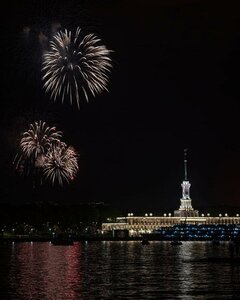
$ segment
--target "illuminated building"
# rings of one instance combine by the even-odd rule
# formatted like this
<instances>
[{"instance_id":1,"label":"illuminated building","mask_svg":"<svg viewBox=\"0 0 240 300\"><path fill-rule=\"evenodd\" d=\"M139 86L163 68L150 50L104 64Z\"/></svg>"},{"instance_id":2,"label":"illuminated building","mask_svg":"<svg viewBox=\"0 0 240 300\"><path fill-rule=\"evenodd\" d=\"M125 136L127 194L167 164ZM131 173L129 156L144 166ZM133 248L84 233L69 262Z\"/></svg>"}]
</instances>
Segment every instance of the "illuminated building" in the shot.
<instances>
[{"instance_id":1,"label":"illuminated building","mask_svg":"<svg viewBox=\"0 0 240 300\"><path fill-rule=\"evenodd\" d=\"M233 216L221 217L223 216L213 217L209 216L203 217L182 217L160 216L151 216L137 216L117 217L116 222L108 223L102 223L102 231L107 232L117 230L129 230L130 235L137 236L143 233L148 233L152 232L161 228L171 227L178 224L186 224L201 225L199 224L210 225L218 224L221 225L240 225L240 216Z\"/></svg>"},{"instance_id":2,"label":"illuminated building","mask_svg":"<svg viewBox=\"0 0 240 300\"><path fill-rule=\"evenodd\" d=\"M227 213L216 216L212 216L208 213L207 215L201 214L200 217L198 211L192 208L192 201L190 197L190 187L191 185L187 178L187 163L186 150L184 150L184 168L185 174L184 179L181 185L182 187L182 197L180 200L181 204L179 209L174 211L174 217L171 213L165 214L164 212L163 216L155 216L151 213L146 213L145 216L134 216L133 213L128 213L128 217L120 217L116 218L116 222L110 222L102 224L102 233L111 232L119 230L128 231L130 236L138 236L144 233L151 233L162 228L170 228L176 225L189 224L196 225L240 225L240 218L238 213L234 216L228 216Z\"/></svg>"},{"instance_id":3,"label":"illuminated building","mask_svg":"<svg viewBox=\"0 0 240 300\"><path fill-rule=\"evenodd\" d=\"M174 212L174 216L179 217L198 217L198 211L193 209L191 203L192 201L190 197L190 187L191 185L187 178L187 149L185 149L184 152L184 179L181 185L182 187L182 197L180 200L181 202L179 210L175 210Z\"/></svg>"}]
</instances>

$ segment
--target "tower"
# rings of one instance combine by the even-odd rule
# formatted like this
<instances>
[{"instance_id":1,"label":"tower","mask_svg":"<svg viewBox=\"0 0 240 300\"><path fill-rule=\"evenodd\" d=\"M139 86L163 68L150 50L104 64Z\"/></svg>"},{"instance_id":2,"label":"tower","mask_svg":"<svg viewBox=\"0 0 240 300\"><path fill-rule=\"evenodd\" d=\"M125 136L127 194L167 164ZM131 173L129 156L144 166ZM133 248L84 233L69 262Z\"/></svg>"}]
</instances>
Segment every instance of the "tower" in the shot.
<instances>
[{"instance_id":1,"label":"tower","mask_svg":"<svg viewBox=\"0 0 240 300\"><path fill-rule=\"evenodd\" d=\"M174 211L174 216L179 217L198 217L198 211L193 209L192 206L192 201L190 197L190 189L191 185L189 181L188 182L187 167L187 149L184 149L184 179L181 185L182 189L182 197L180 200L180 206L179 210Z\"/></svg>"}]
</instances>

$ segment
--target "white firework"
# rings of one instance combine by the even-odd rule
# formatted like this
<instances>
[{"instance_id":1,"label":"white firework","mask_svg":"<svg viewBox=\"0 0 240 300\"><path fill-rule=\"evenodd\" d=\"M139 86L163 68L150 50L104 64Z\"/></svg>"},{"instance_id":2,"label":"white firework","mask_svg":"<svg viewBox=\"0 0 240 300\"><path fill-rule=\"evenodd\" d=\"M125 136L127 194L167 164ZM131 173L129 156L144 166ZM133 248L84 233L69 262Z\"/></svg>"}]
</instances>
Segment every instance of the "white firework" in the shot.
<instances>
[{"instance_id":1,"label":"white firework","mask_svg":"<svg viewBox=\"0 0 240 300\"><path fill-rule=\"evenodd\" d=\"M57 143L52 145L52 146L46 154L45 159L43 166L43 175L52 182L53 186L56 183L63 185L64 182L68 183L75 178L79 168L78 165L78 154L72 146L67 147L65 143Z\"/></svg>"},{"instance_id":2,"label":"white firework","mask_svg":"<svg viewBox=\"0 0 240 300\"><path fill-rule=\"evenodd\" d=\"M47 93L50 93L50 97L55 100L60 97L63 102L66 97L69 98L71 105L74 99L77 104L78 108L80 108L80 99L82 94L88 102L88 94L91 93L94 97L99 94L104 90L108 91L108 74L112 67L110 55L111 51L107 49L105 45L103 45L101 39L94 34L90 34L84 35L79 27L78 27L74 34L66 29L55 34L50 42L49 50L43 54L42 69L43 77L42 75L43 86Z\"/></svg>"},{"instance_id":3,"label":"white firework","mask_svg":"<svg viewBox=\"0 0 240 300\"><path fill-rule=\"evenodd\" d=\"M52 143L56 142L60 140L62 136L62 132L58 131L56 131L56 127L50 127L44 122L40 121L37 121L32 124L30 124L28 131L24 132L22 136L22 138L20 142L20 148L23 154L27 157L33 156L35 160L36 159L40 156L45 155L48 150L52 144Z\"/></svg>"}]
</instances>

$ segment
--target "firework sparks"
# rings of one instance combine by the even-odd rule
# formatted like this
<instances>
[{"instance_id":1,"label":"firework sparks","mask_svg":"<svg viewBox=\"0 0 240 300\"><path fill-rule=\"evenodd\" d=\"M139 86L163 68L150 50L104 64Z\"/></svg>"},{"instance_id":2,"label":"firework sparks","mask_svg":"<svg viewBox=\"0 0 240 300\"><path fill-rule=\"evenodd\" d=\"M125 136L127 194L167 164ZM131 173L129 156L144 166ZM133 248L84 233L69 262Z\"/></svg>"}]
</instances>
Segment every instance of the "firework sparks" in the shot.
<instances>
[{"instance_id":1,"label":"firework sparks","mask_svg":"<svg viewBox=\"0 0 240 300\"><path fill-rule=\"evenodd\" d=\"M36 159L40 156L44 155L48 150L49 149L51 144L56 141L59 141L62 136L62 134L60 131L56 131L56 127L49 127L45 122L39 121L34 122L36 123L30 124L29 129L29 130L23 133L23 136L20 142L20 147L24 155L28 157L32 156Z\"/></svg>"},{"instance_id":2,"label":"firework sparks","mask_svg":"<svg viewBox=\"0 0 240 300\"><path fill-rule=\"evenodd\" d=\"M51 181L53 185L57 183L61 185L65 182L69 183L69 181L74 179L78 171L78 155L74 148L70 146L68 147L62 143L58 143L53 145L46 155L45 160L43 167L43 173L45 177Z\"/></svg>"},{"instance_id":3,"label":"firework sparks","mask_svg":"<svg viewBox=\"0 0 240 300\"><path fill-rule=\"evenodd\" d=\"M69 97L71 105L74 99L77 104L78 108L80 108L80 97L83 95L88 102L88 93L95 96L104 90L108 91L107 87L108 83L108 74L112 67L110 55L110 51L102 43L100 38L93 34L84 35L79 27L74 34L66 29L55 34L50 42L50 49L43 54L42 70L43 74L42 79L44 83L43 86L47 93L50 93L50 97L54 99L54 101L59 97L63 102L66 97Z\"/></svg>"},{"instance_id":4,"label":"firework sparks","mask_svg":"<svg viewBox=\"0 0 240 300\"><path fill-rule=\"evenodd\" d=\"M20 152L15 157L13 164L18 172L22 175L30 175L37 176L40 178L44 177L52 182L53 186L56 183L63 185L63 183L68 183L75 178L78 171L78 154L74 148L61 141L62 136L62 132L57 131L55 127L49 127L45 122L37 121L30 125L28 131L24 132L20 144Z\"/></svg>"},{"instance_id":5,"label":"firework sparks","mask_svg":"<svg viewBox=\"0 0 240 300\"><path fill-rule=\"evenodd\" d=\"M15 167L15 169L20 173L18 174L29 176L30 174L32 175L36 173L36 171L34 165L34 160L33 162L32 158L29 158L22 154L18 153L15 157L13 163L13 164Z\"/></svg>"}]
</instances>

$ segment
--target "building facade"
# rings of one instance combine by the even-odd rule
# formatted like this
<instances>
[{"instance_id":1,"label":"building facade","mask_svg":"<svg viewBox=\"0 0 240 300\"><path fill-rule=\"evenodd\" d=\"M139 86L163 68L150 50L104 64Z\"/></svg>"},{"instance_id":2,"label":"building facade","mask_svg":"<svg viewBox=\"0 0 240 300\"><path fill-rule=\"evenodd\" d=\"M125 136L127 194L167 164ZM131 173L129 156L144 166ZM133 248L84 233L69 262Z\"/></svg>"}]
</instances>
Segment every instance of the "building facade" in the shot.
<instances>
[{"instance_id":1,"label":"building facade","mask_svg":"<svg viewBox=\"0 0 240 300\"><path fill-rule=\"evenodd\" d=\"M137 216L117 217L116 222L102 223L102 232L104 233L108 232L112 232L116 230L128 230L131 237L132 236L139 236L144 233L151 233L161 228L171 227L178 224L186 224L201 225L199 224L208 225L214 225L212 224L221 225L240 225L240 218L238 214L235 216L222 216L214 217L208 216L194 217L190 217L154 216Z\"/></svg>"}]
</instances>

